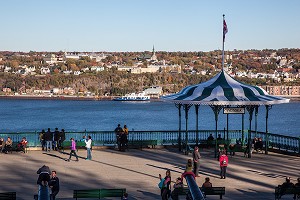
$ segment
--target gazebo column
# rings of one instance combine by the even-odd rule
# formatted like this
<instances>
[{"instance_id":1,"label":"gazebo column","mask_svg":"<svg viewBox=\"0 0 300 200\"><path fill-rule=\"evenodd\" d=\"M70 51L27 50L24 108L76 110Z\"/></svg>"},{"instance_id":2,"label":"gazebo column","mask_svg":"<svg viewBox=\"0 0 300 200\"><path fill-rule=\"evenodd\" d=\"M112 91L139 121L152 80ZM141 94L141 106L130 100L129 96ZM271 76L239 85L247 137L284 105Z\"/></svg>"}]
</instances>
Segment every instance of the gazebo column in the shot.
<instances>
[{"instance_id":1,"label":"gazebo column","mask_svg":"<svg viewBox=\"0 0 300 200\"><path fill-rule=\"evenodd\" d=\"M199 110L199 105L195 105L196 120L196 144L198 147L199 139L199 133L198 126L198 122L199 114L198 116Z\"/></svg>"},{"instance_id":2,"label":"gazebo column","mask_svg":"<svg viewBox=\"0 0 300 200\"><path fill-rule=\"evenodd\" d=\"M258 110L259 106L258 104L255 108L255 137L257 137L257 122Z\"/></svg>"},{"instance_id":3,"label":"gazebo column","mask_svg":"<svg viewBox=\"0 0 300 200\"><path fill-rule=\"evenodd\" d=\"M265 105L266 109L266 126L265 141L265 154L268 154L269 141L268 126L268 116L269 110L273 109L272 108L272 105Z\"/></svg>"},{"instance_id":4,"label":"gazebo column","mask_svg":"<svg viewBox=\"0 0 300 200\"><path fill-rule=\"evenodd\" d=\"M182 142L181 135L181 108L182 104L177 104L177 103L175 104L176 108L178 108L179 119L179 123L178 138L178 143L179 151L183 150L182 149L181 146Z\"/></svg>"},{"instance_id":5,"label":"gazebo column","mask_svg":"<svg viewBox=\"0 0 300 200\"><path fill-rule=\"evenodd\" d=\"M225 137L224 135L224 139L228 139L227 140L229 139L229 114L226 114L226 138ZM229 106L228 105L228 107L229 107Z\"/></svg>"},{"instance_id":6,"label":"gazebo column","mask_svg":"<svg viewBox=\"0 0 300 200\"><path fill-rule=\"evenodd\" d=\"M250 106L246 106L246 108L249 114L249 122L248 137L248 142L247 140L248 148L248 158L251 158L252 155L250 154L252 154L251 149L252 146L251 141L252 143L251 138L251 133L252 123L252 119L253 113L255 106L251 105Z\"/></svg>"},{"instance_id":7,"label":"gazebo column","mask_svg":"<svg viewBox=\"0 0 300 200\"><path fill-rule=\"evenodd\" d=\"M185 117L186 123L185 138L185 143L186 155L188 155L188 112L190 108L192 105L186 104L185 103L183 108L185 111Z\"/></svg>"},{"instance_id":8,"label":"gazebo column","mask_svg":"<svg viewBox=\"0 0 300 200\"><path fill-rule=\"evenodd\" d=\"M244 131L244 115L245 115L243 112L242 117L242 137L241 135L242 139L242 146L246 145L245 144L245 140Z\"/></svg>"},{"instance_id":9,"label":"gazebo column","mask_svg":"<svg viewBox=\"0 0 300 200\"><path fill-rule=\"evenodd\" d=\"M210 106L212 109L215 115L215 137L216 141L215 142L215 151L214 149L215 158L217 158L218 144L217 136L218 126L218 116L220 111L223 107L224 106L216 105L210 105Z\"/></svg>"}]
</instances>

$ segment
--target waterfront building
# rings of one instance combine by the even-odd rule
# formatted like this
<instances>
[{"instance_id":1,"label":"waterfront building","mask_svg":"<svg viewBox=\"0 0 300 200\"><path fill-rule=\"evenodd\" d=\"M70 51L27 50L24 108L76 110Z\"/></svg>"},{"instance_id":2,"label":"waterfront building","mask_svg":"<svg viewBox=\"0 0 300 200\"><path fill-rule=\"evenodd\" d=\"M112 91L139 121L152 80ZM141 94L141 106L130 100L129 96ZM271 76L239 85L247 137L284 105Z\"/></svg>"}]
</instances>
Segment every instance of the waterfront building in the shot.
<instances>
[{"instance_id":1,"label":"waterfront building","mask_svg":"<svg viewBox=\"0 0 300 200\"><path fill-rule=\"evenodd\" d=\"M153 86L149 88L148 88L143 91L145 94L146 95L151 96L149 97L159 98L160 96L160 94L161 96L163 92L162 87L158 86Z\"/></svg>"}]
</instances>

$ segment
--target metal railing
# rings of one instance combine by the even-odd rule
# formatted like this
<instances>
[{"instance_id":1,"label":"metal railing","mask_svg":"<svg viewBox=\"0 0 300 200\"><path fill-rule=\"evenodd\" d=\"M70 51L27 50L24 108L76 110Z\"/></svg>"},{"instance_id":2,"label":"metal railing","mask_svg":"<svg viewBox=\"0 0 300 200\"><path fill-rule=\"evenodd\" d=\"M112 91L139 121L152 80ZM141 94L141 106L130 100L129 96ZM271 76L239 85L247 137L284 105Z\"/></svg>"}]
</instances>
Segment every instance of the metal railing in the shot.
<instances>
[{"instance_id":1,"label":"metal railing","mask_svg":"<svg viewBox=\"0 0 300 200\"><path fill-rule=\"evenodd\" d=\"M174 145L178 144L179 131L130 131L128 137L129 142L131 141L154 140L156 141L158 145ZM83 136L88 135L92 137L95 146L111 146L116 145L116 136L114 131L83 131L79 132L66 132L66 140L73 138L76 140L80 140ZM295 152L300 154L300 137L294 137L277 134L268 133L269 144L269 148L277 149L287 151ZM218 130L216 135L216 130L199 130L198 134L196 130L189 130L187 136L188 134L188 144L196 144L197 140L200 144L206 141L209 135L212 134L214 137L219 134L224 138L227 138L227 130ZM0 138L4 138L6 140L7 136L11 137L14 142L19 142L23 137L27 138L29 148L30 147L40 147L41 145L38 132L19 132L15 133L0 133ZM242 130L228 130L228 139L237 139L242 138L242 133L244 133L244 138L247 138L248 134L248 130L240 131ZM266 142L266 132L259 132L251 131L251 140L255 137L261 137ZM181 130L181 138L182 144L186 139L186 132ZM195 136L198 135L198 141Z\"/></svg>"}]
</instances>

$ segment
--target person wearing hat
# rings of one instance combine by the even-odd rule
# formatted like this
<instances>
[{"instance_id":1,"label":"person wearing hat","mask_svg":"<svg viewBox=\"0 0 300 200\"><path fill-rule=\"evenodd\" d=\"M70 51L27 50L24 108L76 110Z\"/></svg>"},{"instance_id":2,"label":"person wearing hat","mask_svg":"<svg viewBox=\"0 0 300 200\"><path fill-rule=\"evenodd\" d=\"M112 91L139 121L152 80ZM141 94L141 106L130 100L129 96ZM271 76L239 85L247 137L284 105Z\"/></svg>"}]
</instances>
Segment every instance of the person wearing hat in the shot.
<instances>
[{"instance_id":1,"label":"person wearing hat","mask_svg":"<svg viewBox=\"0 0 300 200\"><path fill-rule=\"evenodd\" d=\"M193 172L197 178L198 177L199 177L200 159L201 157L200 155L198 146L195 146L192 156L193 156L193 163L194 165Z\"/></svg>"}]
</instances>

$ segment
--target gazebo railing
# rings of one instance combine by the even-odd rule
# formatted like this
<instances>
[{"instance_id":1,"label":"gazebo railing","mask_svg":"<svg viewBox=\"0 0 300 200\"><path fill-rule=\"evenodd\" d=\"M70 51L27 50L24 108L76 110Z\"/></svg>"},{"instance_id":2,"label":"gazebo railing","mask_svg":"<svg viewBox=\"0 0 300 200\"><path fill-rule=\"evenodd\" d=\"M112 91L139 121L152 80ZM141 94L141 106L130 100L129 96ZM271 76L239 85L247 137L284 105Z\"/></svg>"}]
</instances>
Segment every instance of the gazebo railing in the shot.
<instances>
[{"instance_id":1,"label":"gazebo railing","mask_svg":"<svg viewBox=\"0 0 300 200\"><path fill-rule=\"evenodd\" d=\"M176 131L129 131L128 141L156 140L158 145L174 145L178 144L178 140L179 132L175 130ZM112 146L116 145L116 137L114 131L81 131L77 132L66 132L66 140L68 140L72 137L76 140L81 140L84 135L91 135L95 146ZM268 133L269 143L269 148L300 153L300 137L295 137ZM26 137L29 143L28 144L29 147L40 147L41 145L38 132L24 132L20 133L18 132L16 133L0 133L0 138L6 139L9 135L15 143L21 141L22 137ZM209 135L212 134L215 138L216 134L215 130L198 130L198 141L200 144L206 141ZM242 138L242 131L246 139L248 135L246 130L243 131L239 130L228 130L228 139L237 139ZM188 130L188 144L196 144L196 140L197 130ZM258 132L252 131L252 139L255 137L261 137L263 141L267 140L265 132ZM227 138L227 130L218 130L216 135L221 134L221 138ZM186 131L181 131L181 136L182 142L185 142Z\"/></svg>"}]
</instances>

